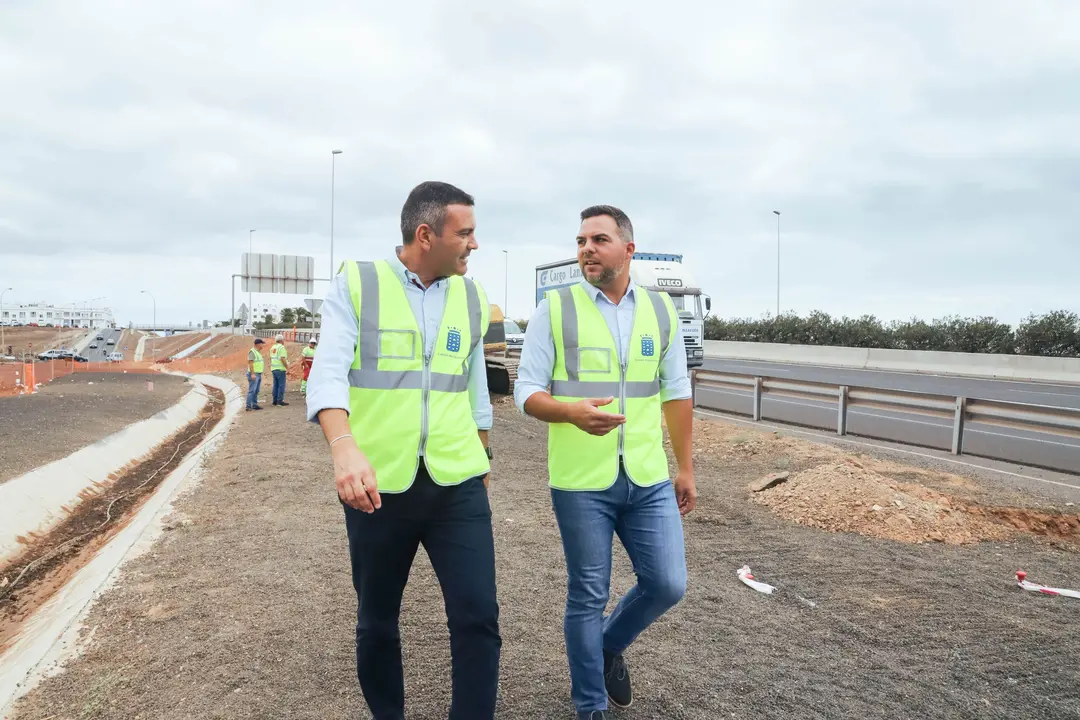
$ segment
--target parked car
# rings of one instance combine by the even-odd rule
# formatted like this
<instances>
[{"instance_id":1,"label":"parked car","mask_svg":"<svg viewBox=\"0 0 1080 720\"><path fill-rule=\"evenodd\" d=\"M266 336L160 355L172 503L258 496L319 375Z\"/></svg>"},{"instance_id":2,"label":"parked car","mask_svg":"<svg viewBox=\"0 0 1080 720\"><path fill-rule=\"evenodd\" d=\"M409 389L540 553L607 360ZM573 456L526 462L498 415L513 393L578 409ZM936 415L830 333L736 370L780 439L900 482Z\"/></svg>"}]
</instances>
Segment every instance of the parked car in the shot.
<instances>
[{"instance_id":1,"label":"parked car","mask_svg":"<svg viewBox=\"0 0 1080 720\"><path fill-rule=\"evenodd\" d=\"M89 362L88 358L84 356L75 354L77 355L73 355L71 359L76 362L84 363Z\"/></svg>"},{"instance_id":2,"label":"parked car","mask_svg":"<svg viewBox=\"0 0 1080 720\"><path fill-rule=\"evenodd\" d=\"M113 352L108 354L107 359L110 362L121 362L125 359L123 353L119 352Z\"/></svg>"},{"instance_id":3,"label":"parked car","mask_svg":"<svg viewBox=\"0 0 1080 720\"><path fill-rule=\"evenodd\" d=\"M524 333L518 324L511 320L503 320L506 342L509 347L518 347L523 346L524 338Z\"/></svg>"}]
</instances>

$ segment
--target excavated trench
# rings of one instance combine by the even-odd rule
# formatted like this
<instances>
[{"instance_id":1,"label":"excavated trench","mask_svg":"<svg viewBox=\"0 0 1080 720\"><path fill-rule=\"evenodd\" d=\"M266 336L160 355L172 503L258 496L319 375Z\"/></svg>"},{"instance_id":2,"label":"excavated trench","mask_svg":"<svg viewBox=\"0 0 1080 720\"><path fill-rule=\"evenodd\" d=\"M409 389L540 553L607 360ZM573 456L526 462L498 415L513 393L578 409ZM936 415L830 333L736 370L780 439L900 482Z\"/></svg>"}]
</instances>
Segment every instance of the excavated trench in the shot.
<instances>
[{"instance_id":1,"label":"excavated trench","mask_svg":"<svg viewBox=\"0 0 1080 720\"><path fill-rule=\"evenodd\" d=\"M80 503L65 519L45 533L21 538L26 548L0 566L0 653L7 649L15 638L23 622L67 583L71 577L94 557L95 553L125 526L157 488L194 448L210 435L225 414L225 394L219 389L207 387L209 401L198 416L142 458L113 476L110 483L98 492L83 492Z\"/></svg>"}]
</instances>

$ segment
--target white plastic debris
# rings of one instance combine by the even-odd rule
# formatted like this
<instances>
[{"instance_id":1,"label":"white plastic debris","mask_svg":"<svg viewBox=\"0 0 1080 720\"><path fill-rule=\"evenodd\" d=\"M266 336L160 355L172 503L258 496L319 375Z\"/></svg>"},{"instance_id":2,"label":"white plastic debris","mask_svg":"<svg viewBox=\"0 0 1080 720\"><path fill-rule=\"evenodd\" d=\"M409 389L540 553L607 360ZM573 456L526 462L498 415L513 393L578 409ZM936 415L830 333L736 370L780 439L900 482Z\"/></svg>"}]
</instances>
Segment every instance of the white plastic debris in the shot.
<instances>
[{"instance_id":1,"label":"white plastic debris","mask_svg":"<svg viewBox=\"0 0 1080 720\"><path fill-rule=\"evenodd\" d=\"M743 565L737 572L739 579L749 587L759 592L766 594L771 594L776 589L768 584L755 580L748 565Z\"/></svg>"},{"instance_id":2,"label":"white plastic debris","mask_svg":"<svg viewBox=\"0 0 1080 720\"><path fill-rule=\"evenodd\" d=\"M1080 591L1065 589L1053 588L1026 581L1026 571L1018 570L1016 574L1018 586L1024 590L1043 594L1068 597L1080 599Z\"/></svg>"}]
</instances>

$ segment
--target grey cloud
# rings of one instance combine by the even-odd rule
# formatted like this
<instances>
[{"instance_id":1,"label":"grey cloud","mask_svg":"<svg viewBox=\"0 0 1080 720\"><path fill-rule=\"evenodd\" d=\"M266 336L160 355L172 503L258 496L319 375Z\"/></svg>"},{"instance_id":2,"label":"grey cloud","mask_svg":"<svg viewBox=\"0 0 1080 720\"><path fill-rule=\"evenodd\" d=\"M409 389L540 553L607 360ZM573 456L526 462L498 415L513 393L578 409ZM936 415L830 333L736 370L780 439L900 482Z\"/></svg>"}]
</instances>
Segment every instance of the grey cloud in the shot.
<instances>
[{"instance_id":1,"label":"grey cloud","mask_svg":"<svg viewBox=\"0 0 1080 720\"><path fill-rule=\"evenodd\" d=\"M775 303L775 209L782 210L782 302L786 308L892 316L999 313L1009 319L1069 298L1080 185L1080 100L1068 90L1080 79L1079 10L1067 1L1031 7L973 2L879 5L851 2L715 5L542 2L453 4L430 0L405 9L336 3L239 5L135 6L119 14L112 3L25 3L0 10L1 92L17 101L0 105L0 243L7 268L37 295L54 292L49 263L92 263L86 252L102 253L113 267L150 271L197 259L186 272L217 289L195 299L163 271L159 307L217 317L228 304L227 280L253 226L261 249L315 254L320 267L328 262L330 148L341 147L336 176L335 257L383 254L396 242L397 213L409 187L426 178L446 179L477 195L481 249L472 267L488 286L502 287L502 249L512 250L510 307L521 317L531 306L533 264L571 255L578 210L599 200L621 205L632 214L643 248L684 251L724 314L759 315ZM94 297L94 280L72 272L75 294ZM122 297L116 312L142 312L139 298Z\"/></svg>"}]
</instances>

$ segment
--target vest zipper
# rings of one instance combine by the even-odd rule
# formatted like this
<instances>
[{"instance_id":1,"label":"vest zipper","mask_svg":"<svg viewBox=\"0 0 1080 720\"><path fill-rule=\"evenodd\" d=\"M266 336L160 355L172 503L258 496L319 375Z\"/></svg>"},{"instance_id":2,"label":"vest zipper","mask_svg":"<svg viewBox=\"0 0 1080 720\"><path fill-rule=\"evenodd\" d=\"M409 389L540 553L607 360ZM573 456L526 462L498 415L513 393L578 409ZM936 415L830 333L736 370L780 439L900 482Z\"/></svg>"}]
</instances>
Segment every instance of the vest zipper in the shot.
<instances>
[{"instance_id":1,"label":"vest zipper","mask_svg":"<svg viewBox=\"0 0 1080 720\"><path fill-rule=\"evenodd\" d=\"M420 449L419 451L421 455L425 455L425 465L426 463L426 457L425 453L428 434L429 412L428 406L429 402L430 380L430 365L431 355L425 351L422 375L422 419Z\"/></svg>"},{"instance_id":2,"label":"vest zipper","mask_svg":"<svg viewBox=\"0 0 1080 720\"><path fill-rule=\"evenodd\" d=\"M626 398L625 396L626 374L628 363L621 361L620 366L619 401L619 414L625 415L626 411ZM625 423L619 426L618 451L620 458L623 454L625 431Z\"/></svg>"}]
</instances>

